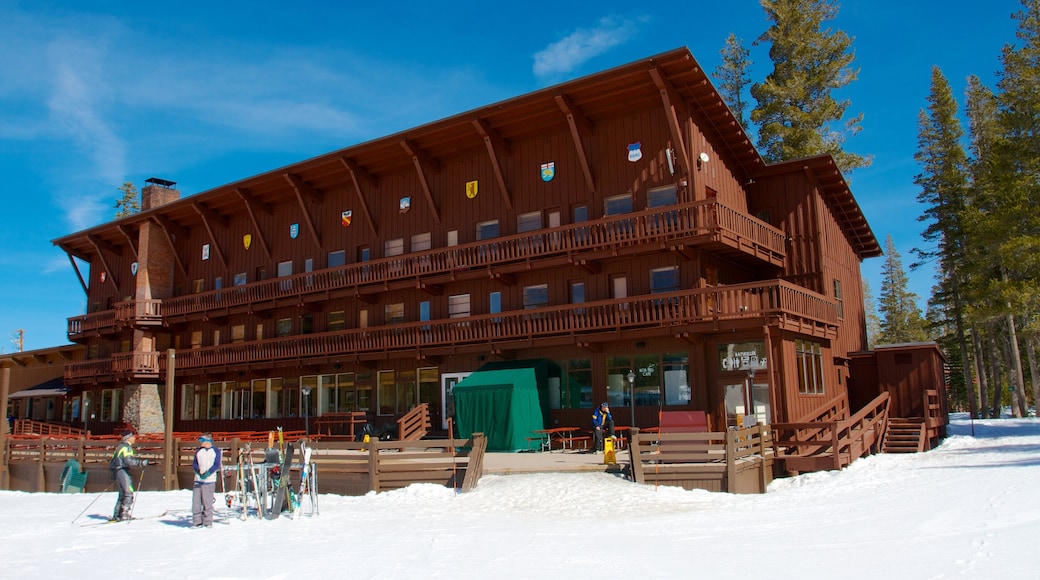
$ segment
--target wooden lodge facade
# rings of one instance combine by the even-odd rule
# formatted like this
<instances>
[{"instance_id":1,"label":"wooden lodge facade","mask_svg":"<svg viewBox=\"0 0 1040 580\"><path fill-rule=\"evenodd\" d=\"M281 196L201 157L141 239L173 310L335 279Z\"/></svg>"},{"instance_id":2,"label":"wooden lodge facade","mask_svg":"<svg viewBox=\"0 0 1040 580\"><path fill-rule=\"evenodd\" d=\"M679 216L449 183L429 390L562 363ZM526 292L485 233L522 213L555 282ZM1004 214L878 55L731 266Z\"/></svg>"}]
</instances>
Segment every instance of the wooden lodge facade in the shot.
<instances>
[{"instance_id":1,"label":"wooden lodge facade","mask_svg":"<svg viewBox=\"0 0 1040 580\"><path fill-rule=\"evenodd\" d=\"M140 410L168 380L175 384L175 431L294 428L332 414L363 413L365 422L387 425L421 402L430 404L434 430L447 428L453 384L488 363L546 364L551 422L587 428L593 406L610 401L617 424L652 428L661 410L705 410L717 431L738 424L747 414L764 423L801 420L848 393L851 353L866 349L860 262L882 252L832 157L824 156L766 165L691 53L679 49L181 198L172 182L152 179L142 191L142 212L54 240L69 255L87 295L88 313L68 318L68 339L85 347L85 359L66 362L64 380L89 408ZM140 419L112 412L89 426L97 434Z\"/></svg>"}]
</instances>

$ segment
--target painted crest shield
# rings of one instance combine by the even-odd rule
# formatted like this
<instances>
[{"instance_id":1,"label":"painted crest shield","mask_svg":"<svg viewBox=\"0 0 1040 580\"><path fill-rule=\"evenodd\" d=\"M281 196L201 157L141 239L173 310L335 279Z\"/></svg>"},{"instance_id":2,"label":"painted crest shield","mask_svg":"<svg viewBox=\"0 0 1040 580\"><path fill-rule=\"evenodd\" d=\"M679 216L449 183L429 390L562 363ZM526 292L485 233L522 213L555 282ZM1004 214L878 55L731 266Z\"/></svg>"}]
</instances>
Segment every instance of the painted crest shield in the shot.
<instances>
[{"instance_id":1,"label":"painted crest shield","mask_svg":"<svg viewBox=\"0 0 1040 580\"><path fill-rule=\"evenodd\" d=\"M341 218L342 227L346 227L350 226L352 219L352 210L342 211Z\"/></svg>"},{"instance_id":2,"label":"painted crest shield","mask_svg":"<svg viewBox=\"0 0 1040 580\"><path fill-rule=\"evenodd\" d=\"M107 273L105 272L101 272L99 275L99 279L101 283L104 283L106 281L107 277Z\"/></svg>"},{"instance_id":3,"label":"painted crest shield","mask_svg":"<svg viewBox=\"0 0 1040 580\"><path fill-rule=\"evenodd\" d=\"M300 229L299 227L299 223L295 223L290 225L290 235L291 239L295 239L298 237Z\"/></svg>"},{"instance_id":4,"label":"painted crest shield","mask_svg":"<svg viewBox=\"0 0 1040 580\"><path fill-rule=\"evenodd\" d=\"M478 181L474 180L466 183L466 194L467 198L472 199L476 197L478 193Z\"/></svg>"},{"instance_id":5,"label":"painted crest shield","mask_svg":"<svg viewBox=\"0 0 1040 580\"><path fill-rule=\"evenodd\" d=\"M549 162L541 164L541 177L544 182L548 182L552 180L555 176L555 162Z\"/></svg>"},{"instance_id":6,"label":"painted crest shield","mask_svg":"<svg viewBox=\"0 0 1040 580\"><path fill-rule=\"evenodd\" d=\"M243 237L243 245L245 250L248 250L250 247L252 238L251 234L245 234Z\"/></svg>"},{"instance_id":7,"label":"painted crest shield","mask_svg":"<svg viewBox=\"0 0 1040 580\"><path fill-rule=\"evenodd\" d=\"M208 260L210 256L210 245L208 244L203 244L202 249L202 260Z\"/></svg>"},{"instance_id":8,"label":"painted crest shield","mask_svg":"<svg viewBox=\"0 0 1040 580\"><path fill-rule=\"evenodd\" d=\"M636 162L642 158L641 142L636 142L628 145L628 160L631 162Z\"/></svg>"},{"instance_id":9,"label":"painted crest shield","mask_svg":"<svg viewBox=\"0 0 1040 580\"><path fill-rule=\"evenodd\" d=\"M136 276L136 275L138 271L138 261L137 263L136 261L131 263L131 267L130 267L132 275Z\"/></svg>"},{"instance_id":10,"label":"painted crest shield","mask_svg":"<svg viewBox=\"0 0 1040 580\"><path fill-rule=\"evenodd\" d=\"M406 213L410 208L410 197L402 197L400 200L400 213Z\"/></svg>"}]
</instances>

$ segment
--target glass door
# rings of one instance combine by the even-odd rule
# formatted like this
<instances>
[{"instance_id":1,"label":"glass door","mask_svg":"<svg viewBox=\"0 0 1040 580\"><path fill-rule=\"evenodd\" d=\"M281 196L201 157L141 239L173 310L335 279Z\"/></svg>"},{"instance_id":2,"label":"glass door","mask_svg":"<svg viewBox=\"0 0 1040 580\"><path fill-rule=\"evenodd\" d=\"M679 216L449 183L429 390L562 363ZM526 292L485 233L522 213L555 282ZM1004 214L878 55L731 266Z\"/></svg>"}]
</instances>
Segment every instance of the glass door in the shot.
<instances>
[{"instance_id":1,"label":"glass door","mask_svg":"<svg viewBox=\"0 0 1040 580\"><path fill-rule=\"evenodd\" d=\"M441 428L447 430L449 419L454 421L455 410L454 405L453 390L456 385L472 373L446 373L441 376ZM458 436L454 431L455 429L453 425L453 436Z\"/></svg>"}]
</instances>

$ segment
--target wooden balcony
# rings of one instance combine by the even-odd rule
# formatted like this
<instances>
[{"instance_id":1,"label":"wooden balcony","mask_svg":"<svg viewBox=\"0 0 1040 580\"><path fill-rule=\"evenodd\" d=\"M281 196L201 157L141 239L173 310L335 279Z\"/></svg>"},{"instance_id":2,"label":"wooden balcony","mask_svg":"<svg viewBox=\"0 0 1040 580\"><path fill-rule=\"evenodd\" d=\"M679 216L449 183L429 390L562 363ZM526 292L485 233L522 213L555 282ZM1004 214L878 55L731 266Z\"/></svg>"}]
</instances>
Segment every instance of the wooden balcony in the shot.
<instances>
[{"instance_id":1,"label":"wooden balcony","mask_svg":"<svg viewBox=\"0 0 1040 580\"><path fill-rule=\"evenodd\" d=\"M273 306L283 299L297 302L321 299L337 291L356 294L385 290L398 282L400 287L428 287L466 277L479 277L529 269L534 261L587 265L595 260L621 254L633 255L668 250L682 252L689 248L702 247L735 259L781 267L785 258L785 237L783 232L757 219L727 207L713 200L691 203L610 217L561 227L370 261L195 294L174 297L163 301L162 312L167 324L205 313L226 312L235 307Z\"/></svg>"},{"instance_id":2,"label":"wooden balcony","mask_svg":"<svg viewBox=\"0 0 1040 580\"><path fill-rule=\"evenodd\" d=\"M838 325L837 305L826 298L782 280L724 286L585 303L349 330L317 334L301 335L177 351L177 370L219 370L259 363L292 362L321 364L331 358L350 361L378 360L394 355L427 358L468 351L501 352L514 349L570 343L593 347L597 343L625 338L665 336L686 338L693 334L743 328L759 328L765 323L823 338L834 338ZM108 363L109 373L124 381L154 379L165 374L165 358L158 353L120 353ZM65 372L67 382L93 381L101 361L68 362Z\"/></svg>"},{"instance_id":3,"label":"wooden balcony","mask_svg":"<svg viewBox=\"0 0 1040 580\"><path fill-rule=\"evenodd\" d=\"M158 299L134 299L116 303L114 309L68 318L67 334L70 341L87 337L116 333L127 327L139 328L157 326L162 326L164 322L162 316L162 301Z\"/></svg>"}]
</instances>

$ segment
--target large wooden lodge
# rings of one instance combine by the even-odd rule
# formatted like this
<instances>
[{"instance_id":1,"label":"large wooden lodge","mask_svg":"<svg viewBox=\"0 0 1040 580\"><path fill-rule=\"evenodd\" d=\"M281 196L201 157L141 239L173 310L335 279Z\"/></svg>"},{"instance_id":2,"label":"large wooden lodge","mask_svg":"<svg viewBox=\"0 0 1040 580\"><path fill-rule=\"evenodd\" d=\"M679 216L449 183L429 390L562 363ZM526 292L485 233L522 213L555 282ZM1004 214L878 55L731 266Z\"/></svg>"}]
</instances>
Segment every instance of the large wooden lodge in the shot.
<instances>
[{"instance_id":1,"label":"large wooden lodge","mask_svg":"<svg viewBox=\"0 0 1040 580\"><path fill-rule=\"evenodd\" d=\"M661 410L705 411L718 432L753 418L762 425L849 415L850 374L873 363L853 364L854 353L867 351L860 262L882 252L835 161L828 155L767 165L688 49L679 49L181 198L173 182L153 178L142 190L142 212L54 240L70 257L87 296L87 314L68 318L68 339L86 349L82 359L65 362L64 384L71 390L55 419L105 434L126 421L148 431L146 410L168 380L175 385L175 431L299 429L332 414L351 414L375 425L390 424L421 402L430 404L433 430L448 430L454 384L486 365L540 367L552 424L587 426L592 408L608 400L619 425L655 427Z\"/></svg>"}]
</instances>

